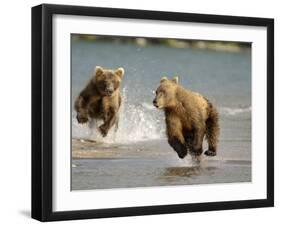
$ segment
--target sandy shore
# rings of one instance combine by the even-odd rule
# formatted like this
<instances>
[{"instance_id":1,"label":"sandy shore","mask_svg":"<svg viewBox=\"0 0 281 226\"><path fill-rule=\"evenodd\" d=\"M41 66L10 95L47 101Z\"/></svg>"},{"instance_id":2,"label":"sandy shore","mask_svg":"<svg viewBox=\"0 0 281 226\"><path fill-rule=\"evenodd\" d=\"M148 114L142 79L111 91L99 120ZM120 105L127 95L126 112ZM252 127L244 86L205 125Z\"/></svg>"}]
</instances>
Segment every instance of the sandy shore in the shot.
<instances>
[{"instance_id":1,"label":"sandy shore","mask_svg":"<svg viewBox=\"0 0 281 226\"><path fill-rule=\"evenodd\" d=\"M72 142L72 158L75 159L94 158L112 158L117 157L120 155L119 154L112 146L110 149L105 147L102 147L101 144L96 141L91 140L77 139L73 139Z\"/></svg>"},{"instance_id":2,"label":"sandy shore","mask_svg":"<svg viewBox=\"0 0 281 226\"><path fill-rule=\"evenodd\" d=\"M153 158L164 156L168 154L174 155L169 146L165 143L160 147L164 152L153 151L159 149L159 146L153 143L140 142L136 143L126 144L122 144L104 143L92 140L84 139L72 139L72 159L86 159L93 158L100 159L105 158L103 159L112 158L142 158L146 157Z\"/></svg>"}]
</instances>

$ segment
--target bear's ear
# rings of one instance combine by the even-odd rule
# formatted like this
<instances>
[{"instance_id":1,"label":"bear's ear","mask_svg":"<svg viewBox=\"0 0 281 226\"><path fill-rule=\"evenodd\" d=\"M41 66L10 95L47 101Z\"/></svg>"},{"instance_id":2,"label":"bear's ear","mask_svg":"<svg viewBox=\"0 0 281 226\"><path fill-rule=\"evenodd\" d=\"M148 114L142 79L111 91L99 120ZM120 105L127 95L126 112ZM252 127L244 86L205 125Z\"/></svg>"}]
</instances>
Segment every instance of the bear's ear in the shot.
<instances>
[{"instance_id":1,"label":"bear's ear","mask_svg":"<svg viewBox=\"0 0 281 226\"><path fill-rule=\"evenodd\" d=\"M178 84L178 80L179 80L178 76L174 76L172 80L171 81L177 84Z\"/></svg>"},{"instance_id":2,"label":"bear's ear","mask_svg":"<svg viewBox=\"0 0 281 226\"><path fill-rule=\"evenodd\" d=\"M125 72L123 68L121 67L119 68L116 70L115 69L115 73L121 80Z\"/></svg>"},{"instance_id":3,"label":"bear's ear","mask_svg":"<svg viewBox=\"0 0 281 226\"><path fill-rule=\"evenodd\" d=\"M98 76L102 74L103 74L103 68L100 66L96 66L95 71L95 75Z\"/></svg>"},{"instance_id":4,"label":"bear's ear","mask_svg":"<svg viewBox=\"0 0 281 226\"><path fill-rule=\"evenodd\" d=\"M164 82L162 81L167 81L169 79L165 76L164 76L160 79L160 83Z\"/></svg>"}]
</instances>

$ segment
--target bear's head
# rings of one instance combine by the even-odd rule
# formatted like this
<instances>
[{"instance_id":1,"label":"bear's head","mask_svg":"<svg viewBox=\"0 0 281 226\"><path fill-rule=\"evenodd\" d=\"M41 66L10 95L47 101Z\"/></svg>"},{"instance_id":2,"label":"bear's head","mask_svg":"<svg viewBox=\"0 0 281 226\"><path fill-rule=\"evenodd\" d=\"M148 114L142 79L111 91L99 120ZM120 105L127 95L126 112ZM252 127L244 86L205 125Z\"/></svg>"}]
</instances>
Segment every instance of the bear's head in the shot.
<instances>
[{"instance_id":1,"label":"bear's head","mask_svg":"<svg viewBox=\"0 0 281 226\"><path fill-rule=\"evenodd\" d=\"M107 69L105 69L99 66L97 66L95 70L94 81L98 90L99 93L103 96L109 96L113 95L116 90L120 87L121 82L124 75L124 70L123 68L119 68L115 70Z\"/></svg>"},{"instance_id":2,"label":"bear's head","mask_svg":"<svg viewBox=\"0 0 281 226\"><path fill-rule=\"evenodd\" d=\"M155 93L156 95L155 99L153 101L153 105L158 108L162 109L163 108L173 107L175 103L176 91L178 83L178 78L177 76L170 80L166 77L164 77L160 80L160 84Z\"/></svg>"}]
</instances>

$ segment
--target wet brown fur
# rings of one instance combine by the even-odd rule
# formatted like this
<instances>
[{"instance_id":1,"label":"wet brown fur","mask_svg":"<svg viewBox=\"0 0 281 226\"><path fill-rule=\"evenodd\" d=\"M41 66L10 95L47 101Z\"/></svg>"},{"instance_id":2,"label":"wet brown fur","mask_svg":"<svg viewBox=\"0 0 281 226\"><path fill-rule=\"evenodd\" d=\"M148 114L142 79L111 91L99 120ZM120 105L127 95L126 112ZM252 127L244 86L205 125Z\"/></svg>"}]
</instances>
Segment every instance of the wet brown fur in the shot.
<instances>
[{"instance_id":1,"label":"wet brown fur","mask_svg":"<svg viewBox=\"0 0 281 226\"><path fill-rule=\"evenodd\" d=\"M209 156L213 156L216 155L219 132L219 116L217 111L213 105L204 97L200 94L186 89L179 85L178 84L177 79L169 80L165 78L161 80L160 85L157 90L156 96L154 100L154 104L155 106L163 109L165 113L166 127L166 131L169 143L177 153L180 158L184 158L187 154L189 150L192 155L201 155L203 151L202 146L204 137L207 139L209 147L205 154Z\"/></svg>"},{"instance_id":2,"label":"wet brown fur","mask_svg":"<svg viewBox=\"0 0 281 226\"><path fill-rule=\"evenodd\" d=\"M75 102L74 107L77 113L77 119L79 123L87 123L91 119L99 119L103 120L103 124L99 128L100 133L105 137L108 133L108 132L113 125L116 125L116 129L118 126L118 113L122 100L120 92L120 85L124 74L124 70L121 67L114 71L109 69L104 69L98 66L97 66L94 74L84 89L80 93Z\"/></svg>"}]
</instances>

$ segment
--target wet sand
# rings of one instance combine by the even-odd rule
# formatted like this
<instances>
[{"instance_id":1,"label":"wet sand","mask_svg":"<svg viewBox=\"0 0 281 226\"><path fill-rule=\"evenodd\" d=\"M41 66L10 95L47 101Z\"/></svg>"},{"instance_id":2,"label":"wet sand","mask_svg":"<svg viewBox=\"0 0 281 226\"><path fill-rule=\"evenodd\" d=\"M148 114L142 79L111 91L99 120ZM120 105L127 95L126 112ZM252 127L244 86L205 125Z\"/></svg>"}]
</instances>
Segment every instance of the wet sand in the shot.
<instances>
[{"instance_id":1,"label":"wet sand","mask_svg":"<svg viewBox=\"0 0 281 226\"><path fill-rule=\"evenodd\" d=\"M164 139L146 141L127 144L105 143L87 140L72 139L72 190L102 189L159 186L183 185L238 182L251 182L251 159L247 154L250 147L250 142L243 142L239 141L239 152L235 149L237 145L237 141L222 141L221 146L225 148L218 151L220 151L216 157L207 157L202 155L200 159L193 159L189 156L182 160L178 158L176 153L170 147ZM234 156L239 156L239 158L234 158Z\"/></svg>"}]
</instances>

